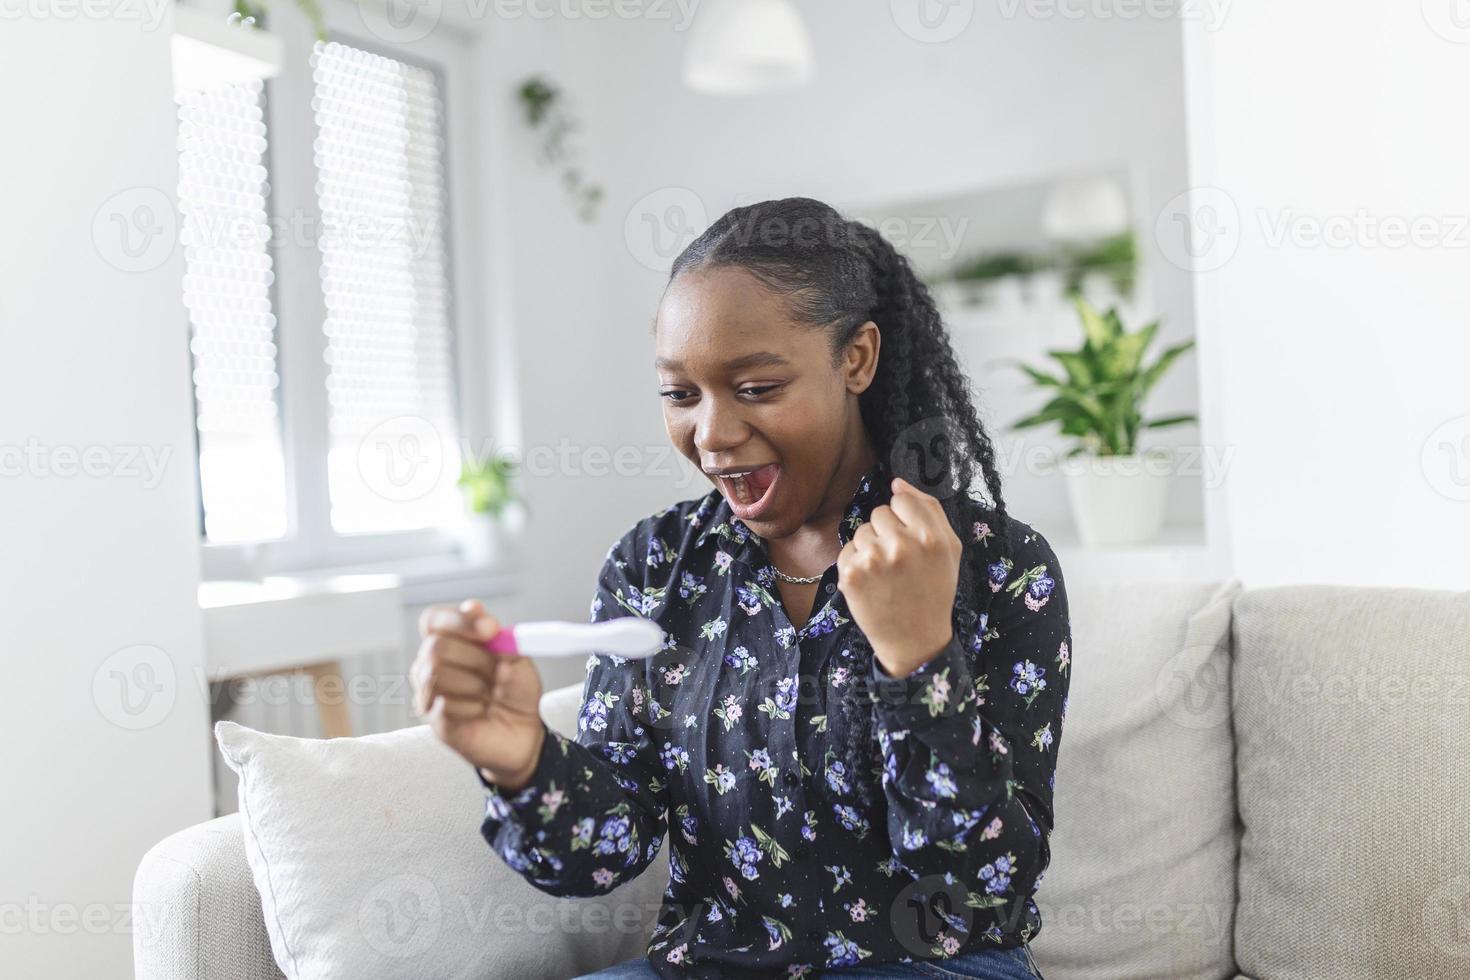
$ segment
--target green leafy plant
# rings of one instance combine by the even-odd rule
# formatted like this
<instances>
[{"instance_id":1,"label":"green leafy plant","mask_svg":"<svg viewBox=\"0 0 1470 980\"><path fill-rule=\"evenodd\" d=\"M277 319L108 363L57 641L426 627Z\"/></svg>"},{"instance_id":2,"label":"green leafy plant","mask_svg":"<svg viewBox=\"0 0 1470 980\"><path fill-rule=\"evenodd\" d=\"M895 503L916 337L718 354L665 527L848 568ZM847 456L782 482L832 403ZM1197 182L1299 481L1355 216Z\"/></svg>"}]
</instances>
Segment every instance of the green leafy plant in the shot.
<instances>
[{"instance_id":1,"label":"green leafy plant","mask_svg":"<svg viewBox=\"0 0 1470 980\"><path fill-rule=\"evenodd\" d=\"M483 460L468 458L463 463L457 485L464 492L468 509L473 513L486 514L496 518L509 506L519 500L511 484L515 469L514 463L503 456L493 456Z\"/></svg>"},{"instance_id":2,"label":"green leafy plant","mask_svg":"<svg viewBox=\"0 0 1470 980\"><path fill-rule=\"evenodd\" d=\"M1048 250L986 252L966 258L928 280L933 284L948 282L967 283L982 283L1013 276L1028 276L1038 272L1055 271L1063 277L1065 293L1072 294L1080 292L1083 278L1090 273L1101 273L1109 279L1119 296L1132 296L1137 274L1137 259L1134 236L1125 232L1084 246L1061 246Z\"/></svg>"},{"instance_id":3,"label":"green leafy plant","mask_svg":"<svg viewBox=\"0 0 1470 980\"><path fill-rule=\"evenodd\" d=\"M532 76L521 84L518 93L527 124L541 136L540 156L544 164L561 167L561 180L582 221L592 221L604 196L603 188L585 177L577 162L580 156L574 138L580 126L566 107L566 100L561 91L542 76Z\"/></svg>"},{"instance_id":4,"label":"green leafy plant","mask_svg":"<svg viewBox=\"0 0 1470 980\"><path fill-rule=\"evenodd\" d=\"M1136 274L1136 257L1134 237L1130 232L1106 238L1085 246L1076 246L1063 249L1057 263L1065 278L1065 288L1068 293L1080 293L1083 277L1090 273L1100 273L1108 278L1119 296L1132 296Z\"/></svg>"},{"instance_id":5,"label":"green leafy plant","mask_svg":"<svg viewBox=\"0 0 1470 980\"><path fill-rule=\"evenodd\" d=\"M1113 308L1101 314L1081 296L1072 296L1086 336L1079 350L1047 350L1047 354L1063 367L1062 377L1018 361L1013 362L1040 387L1051 392L1053 397L1037 412L1012 424L1014 430L1056 422L1064 435L1077 437L1081 442L1065 455L1069 458L1084 451L1099 455L1130 455L1137 451L1138 432L1146 428L1159 428L1197 421L1193 414L1168 416L1142 421L1142 403L1171 364L1194 345L1193 340L1166 348L1152 364L1144 367L1144 356L1159 328L1159 320L1129 333Z\"/></svg>"},{"instance_id":6,"label":"green leafy plant","mask_svg":"<svg viewBox=\"0 0 1470 980\"><path fill-rule=\"evenodd\" d=\"M319 0L294 0L296 5L311 24L316 39L325 42L327 38L325 23ZM234 0L234 9L244 21L247 26L263 26L268 12L268 5L264 3L252 3L247 0Z\"/></svg>"}]
</instances>

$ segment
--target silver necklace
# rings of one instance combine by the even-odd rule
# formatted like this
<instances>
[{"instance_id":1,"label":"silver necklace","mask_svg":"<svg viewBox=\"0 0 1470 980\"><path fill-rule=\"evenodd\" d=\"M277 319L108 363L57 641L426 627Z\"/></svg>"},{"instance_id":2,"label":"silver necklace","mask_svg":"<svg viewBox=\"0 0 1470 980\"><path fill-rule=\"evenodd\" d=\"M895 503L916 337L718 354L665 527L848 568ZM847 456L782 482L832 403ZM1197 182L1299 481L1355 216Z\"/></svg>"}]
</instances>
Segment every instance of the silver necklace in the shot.
<instances>
[{"instance_id":1,"label":"silver necklace","mask_svg":"<svg viewBox=\"0 0 1470 980\"><path fill-rule=\"evenodd\" d=\"M780 580L793 584L810 584L818 582L822 578L822 574L806 577L791 576L782 572L772 564L771 566L773 571Z\"/></svg>"}]
</instances>

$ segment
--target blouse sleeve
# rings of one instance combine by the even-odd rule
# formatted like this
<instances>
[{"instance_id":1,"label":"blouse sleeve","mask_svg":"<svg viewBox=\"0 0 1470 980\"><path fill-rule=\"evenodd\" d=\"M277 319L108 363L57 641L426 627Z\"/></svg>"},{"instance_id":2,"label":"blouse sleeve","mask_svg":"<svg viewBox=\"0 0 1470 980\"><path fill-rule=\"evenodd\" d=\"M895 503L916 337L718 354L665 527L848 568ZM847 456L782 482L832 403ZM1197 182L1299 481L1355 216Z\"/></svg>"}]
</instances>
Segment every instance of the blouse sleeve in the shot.
<instances>
[{"instance_id":1,"label":"blouse sleeve","mask_svg":"<svg viewBox=\"0 0 1470 980\"><path fill-rule=\"evenodd\" d=\"M479 775L488 795L481 833L503 860L539 890L558 896L582 896L602 893L639 875L657 854L666 826L667 788L652 737L651 712L659 711L644 680L643 661L631 661L609 654L589 655L575 741L548 729L538 761L528 784L511 794ZM633 530L610 548L600 574L589 618L594 622L636 614L643 608Z\"/></svg>"},{"instance_id":2,"label":"blouse sleeve","mask_svg":"<svg viewBox=\"0 0 1470 980\"><path fill-rule=\"evenodd\" d=\"M1048 837L1053 824L1052 785L1068 689L1071 636L1065 587L1057 558L1042 535L1025 528L1014 560L992 562L985 586L993 593L988 612L978 618L974 635L954 638L938 656L905 678L890 678L874 660L875 728L884 760L882 783L888 806L888 828L895 862L916 878L936 874L969 890L967 906L991 909L1031 895L1050 859Z\"/></svg>"}]
</instances>

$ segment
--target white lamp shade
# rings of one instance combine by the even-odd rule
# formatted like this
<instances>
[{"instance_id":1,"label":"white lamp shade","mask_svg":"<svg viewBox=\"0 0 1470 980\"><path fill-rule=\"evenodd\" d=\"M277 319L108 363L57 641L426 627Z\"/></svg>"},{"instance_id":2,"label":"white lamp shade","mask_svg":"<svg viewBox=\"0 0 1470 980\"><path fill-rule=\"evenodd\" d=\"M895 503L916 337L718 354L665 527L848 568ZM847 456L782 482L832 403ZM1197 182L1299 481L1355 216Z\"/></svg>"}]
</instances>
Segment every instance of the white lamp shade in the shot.
<instances>
[{"instance_id":1,"label":"white lamp shade","mask_svg":"<svg viewBox=\"0 0 1470 980\"><path fill-rule=\"evenodd\" d=\"M689 87L702 93L727 96L759 94L797 87L809 81L815 73L813 46L805 23L791 0L704 0L692 26L686 52L684 79Z\"/></svg>"},{"instance_id":2,"label":"white lamp shade","mask_svg":"<svg viewBox=\"0 0 1470 980\"><path fill-rule=\"evenodd\" d=\"M1041 220L1044 233L1052 240L1063 242L1089 242L1123 233L1129 229L1128 205L1123 191L1115 179L1108 177L1086 177L1066 180L1059 183L1048 192L1043 205Z\"/></svg>"}]
</instances>

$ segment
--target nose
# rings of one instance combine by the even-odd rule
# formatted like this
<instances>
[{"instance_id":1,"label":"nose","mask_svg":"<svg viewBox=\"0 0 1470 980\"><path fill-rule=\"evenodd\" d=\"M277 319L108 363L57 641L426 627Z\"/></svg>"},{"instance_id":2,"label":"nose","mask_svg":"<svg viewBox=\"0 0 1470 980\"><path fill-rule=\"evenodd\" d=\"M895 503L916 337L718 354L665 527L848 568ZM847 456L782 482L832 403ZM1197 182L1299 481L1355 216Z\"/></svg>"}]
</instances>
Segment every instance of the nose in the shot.
<instances>
[{"instance_id":1,"label":"nose","mask_svg":"<svg viewBox=\"0 0 1470 980\"><path fill-rule=\"evenodd\" d=\"M698 416L695 427L694 440L696 448L704 455L711 457L719 457L737 448L748 439L749 429L737 406L717 398L705 397L697 408Z\"/></svg>"}]
</instances>

